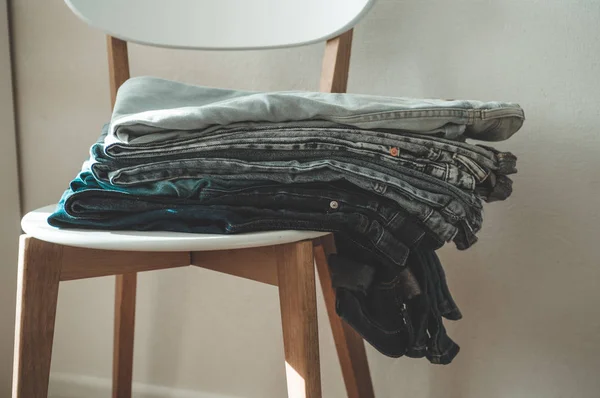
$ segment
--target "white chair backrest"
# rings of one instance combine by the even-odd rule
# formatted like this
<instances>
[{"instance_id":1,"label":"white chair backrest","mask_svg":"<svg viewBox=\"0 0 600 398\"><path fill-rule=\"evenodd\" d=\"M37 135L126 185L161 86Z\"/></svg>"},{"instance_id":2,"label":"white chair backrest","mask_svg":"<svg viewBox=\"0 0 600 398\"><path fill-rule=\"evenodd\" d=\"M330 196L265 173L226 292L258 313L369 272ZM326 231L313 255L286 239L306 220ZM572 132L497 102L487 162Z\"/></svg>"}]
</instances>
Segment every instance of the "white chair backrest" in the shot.
<instances>
[{"instance_id":1,"label":"white chair backrest","mask_svg":"<svg viewBox=\"0 0 600 398\"><path fill-rule=\"evenodd\" d=\"M214 50L253 49L297 46L325 40L338 35L351 28L366 14L375 0L65 0L73 12L88 24L120 39L154 46Z\"/></svg>"}]
</instances>

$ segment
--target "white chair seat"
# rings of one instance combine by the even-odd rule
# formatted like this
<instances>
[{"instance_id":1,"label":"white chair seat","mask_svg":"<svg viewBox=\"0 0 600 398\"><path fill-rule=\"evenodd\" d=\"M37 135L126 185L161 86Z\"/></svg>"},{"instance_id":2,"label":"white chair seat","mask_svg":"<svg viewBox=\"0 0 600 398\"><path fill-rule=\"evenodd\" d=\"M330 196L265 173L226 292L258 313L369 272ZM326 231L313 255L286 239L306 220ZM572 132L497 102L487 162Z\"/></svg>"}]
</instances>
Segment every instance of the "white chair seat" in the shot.
<instances>
[{"instance_id":1,"label":"white chair seat","mask_svg":"<svg viewBox=\"0 0 600 398\"><path fill-rule=\"evenodd\" d=\"M214 234L200 234L152 231L152 232L73 229L56 228L48 224L47 218L55 209L57 205L50 205L33 211L25 215L21 222L22 230L29 235L40 240L63 245L94 249L136 251L202 251L236 249L275 245L295 242L317 238L329 234L326 232L285 230L226 235Z\"/></svg>"}]
</instances>

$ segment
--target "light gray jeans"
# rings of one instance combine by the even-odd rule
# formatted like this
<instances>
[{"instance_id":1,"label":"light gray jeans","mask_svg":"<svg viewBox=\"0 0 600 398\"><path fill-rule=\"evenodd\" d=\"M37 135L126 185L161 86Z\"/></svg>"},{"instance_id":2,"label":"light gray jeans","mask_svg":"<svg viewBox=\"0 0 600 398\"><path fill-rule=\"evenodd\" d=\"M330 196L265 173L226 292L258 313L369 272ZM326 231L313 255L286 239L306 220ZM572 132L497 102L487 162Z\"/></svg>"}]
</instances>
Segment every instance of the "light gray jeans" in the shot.
<instances>
[{"instance_id":1,"label":"light gray jeans","mask_svg":"<svg viewBox=\"0 0 600 398\"><path fill-rule=\"evenodd\" d=\"M424 134L444 133L444 137L452 139L462 137L488 141L497 141L507 139L521 127L524 119L524 111L515 103L485 102L466 100L434 100L385 97L355 94L338 94L294 91L284 92L257 92L201 87L150 77L138 77L127 80L119 89L108 135L105 144L141 144L180 139L191 134L201 134L205 128L248 122L282 122L314 120L321 120L364 129L385 129Z\"/></svg>"}]
</instances>

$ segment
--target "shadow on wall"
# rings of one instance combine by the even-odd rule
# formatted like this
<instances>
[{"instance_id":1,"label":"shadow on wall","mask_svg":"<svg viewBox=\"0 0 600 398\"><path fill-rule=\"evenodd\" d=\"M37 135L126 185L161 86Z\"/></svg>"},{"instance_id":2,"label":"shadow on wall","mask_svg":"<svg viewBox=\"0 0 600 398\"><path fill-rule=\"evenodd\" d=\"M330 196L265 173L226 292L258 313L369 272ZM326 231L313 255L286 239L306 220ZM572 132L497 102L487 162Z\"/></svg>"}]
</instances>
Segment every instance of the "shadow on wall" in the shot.
<instances>
[{"instance_id":1,"label":"shadow on wall","mask_svg":"<svg viewBox=\"0 0 600 398\"><path fill-rule=\"evenodd\" d=\"M260 397L267 391L279 390L283 397L286 391L285 369L282 365L283 347L278 291L273 287L195 267L186 267L181 269L160 271L160 277L150 276L139 282L141 287L145 282L149 285L140 294L139 306L140 318L146 321L136 333L136 343L144 357L135 363L141 363L140 379L152 384L210 391L241 397Z\"/></svg>"}]
</instances>

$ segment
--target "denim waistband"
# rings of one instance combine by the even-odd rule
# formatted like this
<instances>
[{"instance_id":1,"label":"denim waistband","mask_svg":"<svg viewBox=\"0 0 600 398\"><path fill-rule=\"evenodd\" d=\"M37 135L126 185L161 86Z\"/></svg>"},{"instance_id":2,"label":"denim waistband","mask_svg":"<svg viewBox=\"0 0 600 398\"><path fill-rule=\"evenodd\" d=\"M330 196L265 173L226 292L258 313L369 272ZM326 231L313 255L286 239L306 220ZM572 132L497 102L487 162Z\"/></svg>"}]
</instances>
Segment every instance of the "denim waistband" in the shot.
<instances>
[{"instance_id":1,"label":"denim waistband","mask_svg":"<svg viewBox=\"0 0 600 398\"><path fill-rule=\"evenodd\" d=\"M425 159L456 163L455 157L458 156L470 159L485 168L507 174L514 172L515 158L513 154L499 152L492 148L434 137L425 137L407 133L392 134L381 131L375 131L323 126L319 125L307 127L306 123L295 123L300 126L262 124L251 129L230 126L202 136L154 144L128 145L118 143L105 146L103 137L99 142L101 149L108 157L125 161L140 158L149 158L167 156L190 156L198 150L206 147L246 142L260 147L264 143L300 145L304 144L309 146L295 148L297 151L310 150L310 144L315 142L335 144L357 149L369 149L384 154L395 153L394 157L413 159ZM108 131L108 124L103 131L104 136Z\"/></svg>"},{"instance_id":2,"label":"denim waistband","mask_svg":"<svg viewBox=\"0 0 600 398\"><path fill-rule=\"evenodd\" d=\"M352 149L352 142L341 140L337 142L337 146L329 147L334 151L340 151L340 153L344 153L351 149L358 151L362 150L364 155L373 155L368 150L368 144L360 142L356 143L357 147ZM103 156L102 145L95 145L92 149L92 158L95 158L98 162L110 164L114 164L113 169L125 166L128 163L112 162L107 157ZM470 166L465 168L473 175L482 180L486 177L488 172L480 166L476 164L476 157ZM301 145L297 143L291 147L295 154L299 156L307 156L306 152L310 153L309 157L315 155L311 154L314 150L311 144ZM413 173L409 168L398 165L395 171L401 172L435 183L435 178L423 173ZM471 203L472 206L479 206L479 202L466 194L462 197ZM147 164L151 164L156 162L147 163L140 161L134 161L131 167L140 166ZM369 158L375 160L392 159L395 157L384 156L386 157L377 156ZM182 160L195 161L199 160L199 157L192 158L188 153ZM375 152L380 151L386 155L391 151L386 148L382 151L380 147L375 147ZM342 162L346 161L350 162L354 159L351 157L345 157L338 159ZM504 159L516 159L511 153L506 153ZM268 151L275 148L267 143L264 148ZM167 154L168 161L179 159L177 155L175 158ZM440 151L428 154L440 158ZM465 166L459 157L454 163ZM255 148L251 146L240 148L243 149L248 149L248 153ZM384 167L389 167L399 163L399 162L385 164ZM459 196L463 193L458 189L453 191ZM482 151L492 154L488 149L481 148ZM260 152L265 154L267 161L269 158L268 152ZM231 144L237 145L234 140ZM445 146L450 147L450 145L442 144ZM462 155L464 157L469 158L469 156ZM257 141L253 141L258 146ZM108 166L105 170L110 170ZM276 137L278 140L282 137ZM350 146L344 145L344 142ZM389 149L398 149L394 147ZM460 152L456 154L461 156ZM160 159L161 155L156 158ZM469 154L469 151L464 152ZM127 160L127 157L122 160ZM259 141L262 142L263 138Z\"/></svg>"},{"instance_id":3,"label":"denim waistband","mask_svg":"<svg viewBox=\"0 0 600 398\"><path fill-rule=\"evenodd\" d=\"M458 161L459 167L449 163L442 163L426 160L409 160L363 150L354 150L329 144L313 144L311 151L297 151L294 145L274 145L270 144L247 147L243 144L237 145L233 144L213 147L205 152L195 152L196 156L204 158L225 158L249 161L272 161L329 159L338 157L342 154L368 162L374 162L392 169L400 167L413 170L428 175L465 191L476 192L478 196L487 201L503 200L510 196L512 181L507 176L482 168L477 164L468 159ZM99 162L107 164L102 168L108 172L109 168L118 169L127 165L103 160ZM168 158L171 162L185 156L173 156ZM93 155L97 159L101 159L102 155ZM153 162L160 161L162 158L154 158Z\"/></svg>"},{"instance_id":4,"label":"denim waistband","mask_svg":"<svg viewBox=\"0 0 600 398\"><path fill-rule=\"evenodd\" d=\"M345 181L336 181L326 184L312 183L298 184L276 184L258 181L242 185L229 185L226 181L208 180L198 191L196 195L179 197L164 195L160 192L148 192L136 195L130 191L121 192L105 190L95 180L87 178L89 181L74 182L71 186L70 194L64 197L65 206L73 216L77 216L79 208L87 218L95 217L94 208L89 206L100 197L100 204L106 198L114 199L108 210L105 205L96 206L100 212L96 218L106 217L106 211L115 212L119 209L125 212L132 212L179 205L215 204L234 205L244 204L248 206L272 208L280 208L325 213L360 213L389 226L392 220L410 219L412 223L418 223L417 218L412 216L395 202L383 197L375 197ZM408 242L415 238L420 239L424 233L411 229L410 232L399 237L403 242ZM420 224L420 229L427 231L428 235L433 235L432 231ZM436 247L440 247L444 240L438 239ZM127 205L121 205L117 199L121 200ZM129 198L137 198L132 202ZM396 236L398 231L392 230ZM330 206L335 202L335 208ZM149 203L153 207L146 207Z\"/></svg>"},{"instance_id":5,"label":"denim waistband","mask_svg":"<svg viewBox=\"0 0 600 398\"><path fill-rule=\"evenodd\" d=\"M59 208L65 210L50 217L49 222L56 226L76 225L82 227L98 227L110 229L152 229L175 230L187 232L207 232L234 233L273 229L295 229L340 232L373 254L383 263L394 269L404 266L410 246L414 246L424 238L426 230L400 208L366 199L361 195L339 189L334 192L317 188L291 186L252 188L235 192L212 191L201 205L197 201L138 196L126 193L91 189L65 193ZM429 246L440 247L442 243L428 236Z\"/></svg>"},{"instance_id":6,"label":"denim waistband","mask_svg":"<svg viewBox=\"0 0 600 398\"><path fill-rule=\"evenodd\" d=\"M437 212L451 224L466 220L471 230L475 231L480 228L481 216L477 209L467 208L447 192L435 192L435 189L423 189L424 182L418 181L420 187L415 187L405 180L396 178L383 172L353 166L349 163L332 160L319 161L296 165L291 168L286 165L279 168L273 168L275 162L269 162L269 166L221 159L209 160L203 159L201 166L194 162L172 163L160 167L155 166L148 169L137 169L132 176L120 172L108 174L110 183L133 189L137 186L169 180L176 186L182 181L210 176L220 179L233 179L268 180L280 183L313 182L325 182L343 179L351 182L359 187L384 196L391 197L410 212L421 216L424 221L433 215L432 211ZM107 179L96 163L95 174L99 179ZM123 177L127 180L126 184L120 183ZM173 164L175 168L167 168ZM390 195L386 194L389 187ZM179 186L175 190L180 191ZM398 192L394 196L394 190Z\"/></svg>"},{"instance_id":7,"label":"denim waistband","mask_svg":"<svg viewBox=\"0 0 600 398\"><path fill-rule=\"evenodd\" d=\"M81 190L94 188L115 191L127 192L140 195L153 195L161 197L187 198L198 200L206 199L206 188L215 185L223 186L227 189L243 188L258 184L271 185L275 183L288 184L303 183L313 183L317 181L310 173L300 174L296 176L281 174L278 182L267 174L253 173L245 173L246 180L239 180L239 174L230 175L214 173L213 175L199 173L198 178L166 180L161 180L133 186L118 186L95 178L89 170L83 170L71 184L71 188L76 192ZM443 241L454 241L459 249L466 249L476 242L475 233L463 220L453 224L448 221L435 209L408 198L393 188L386 185L350 176L339 177L331 173L321 173L320 178L321 182L333 183L343 180L349 182L359 189L391 200L401 207L410 214L415 216Z\"/></svg>"},{"instance_id":8,"label":"denim waistband","mask_svg":"<svg viewBox=\"0 0 600 398\"><path fill-rule=\"evenodd\" d=\"M209 159L205 158L199 158L140 165L113 171L107 170L106 164L92 163L92 169L96 177L116 185L131 186L164 180L197 178L202 176L230 174L232 178L257 180L268 179L279 182L299 182L300 176L304 177L305 182L338 179L342 176L347 179L363 179L362 185L372 186L373 182L393 186L409 199L422 205L439 209L448 220L455 222L466 219L470 223L473 230L479 230L481 223L481 215L476 213L481 209L481 204L476 197L426 175L404 168L403 172L376 164L376 160L367 163L355 158L334 159L334 158L314 160L304 162L296 161L248 162L234 159L224 158Z\"/></svg>"},{"instance_id":9,"label":"denim waistband","mask_svg":"<svg viewBox=\"0 0 600 398\"><path fill-rule=\"evenodd\" d=\"M419 171L465 190L473 191L477 183L485 180L489 175L489 171L480 168L484 175L474 175L471 170L466 171L451 163L440 163L425 159L411 158L403 156L394 156L389 153L396 153L394 149L384 148L378 148L374 150L365 146L356 147L327 143L312 142L300 144L294 143L285 144L264 142L257 144L252 139L251 142L228 142L196 148L193 153L194 158L228 158L255 161L300 160L311 158L324 158L341 154L362 157L367 160L379 157L390 162L390 166L394 167L398 165ZM180 153L166 154L150 158L144 158L144 164L160 161L187 159L193 154ZM112 167L125 167L129 164L136 164L130 160L120 159L118 163L107 159L106 163L116 165ZM101 148L97 147L91 151L96 160L102 159ZM136 159L139 165L141 159Z\"/></svg>"},{"instance_id":10,"label":"denim waistband","mask_svg":"<svg viewBox=\"0 0 600 398\"><path fill-rule=\"evenodd\" d=\"M277 135L282 131L291 130L286 127L271 127L259 131L258 139L248 138L207 140L190 146L189 152L185 151L185 146L176 146L172 143L165 144L144 154L145 146L127 147L125 152L116 151L119 156L105 155L109 148L104 147L103 141L107 130L105 126L101 137L91 150L92 157L102 163L113 164L112 169L153 161L185 159L192 157L225 157L246 160L275 160L304 159L314 157L325 157L329 152L333 156L343 153L347 155L351 153L372 158L393 160L392 166L398 165L424 173L462 189L474 191L487 202L506 199L511 193L511 180L500 174L511 174L515 172L516 157L508 152L503 153L487 147L463 144L469 149L452 153L436 148L423 147L413 154L415 147L407 151L402 148L364 142L354 142L342 139L321 136L299 137L290 137ZM441 148L448 147L452 148L461 144L437 138L429 140ZM428 141L428 139L405 137L410 140ZM136 149L143 154L140 157ZM479 153L470 149L479 149ZM491 169L485 163L491 163ZM499 184L495 186L498 178Z\"/></svg>"},{"instance_id":11,"label":"denim waistband","mask_svg":"<svg viewBox=\"0 0 600 398\"><path fill-rule=\"evenodd\" d=\"M299 165L292 167L284 166L279 170L273 167L272 161L267 168L242 162L225 159L202 159L202 166L190 161L172 162L162 165L158 165L143 170L136 168L134 175L129 175L127 170L121 170L116 173L108 173L108 180L112 185L123 186L130 190L139 185L146 185L150 183L164 184L161 182L169 179L179 193L182 188L177 185L182 181L210 176L220 179L234 179L267 180L280 183L325 182L343 179L353 183L359 187L393 199L400 205L426 222L430 219L435 223L437 217L431 217L437 214L444 220L451 224L461 221L461 217L444 206L448 204L454 204L454 209L459 207L449 196L423 192L402 181L392 181L390 177L373 172L366 175L357 173L355 168L354 173L346 171L348 164L344 163L338 168L332 168L331 161L322 161L317 164L313 163L308 167L303 167ZM94 164L94 175L101 180L106 180L106 175L102 172L100 164ZM444 210L443 218L440 212ZM166 169L171 166L175 168Z\"/></svg>"}]
</instances>

